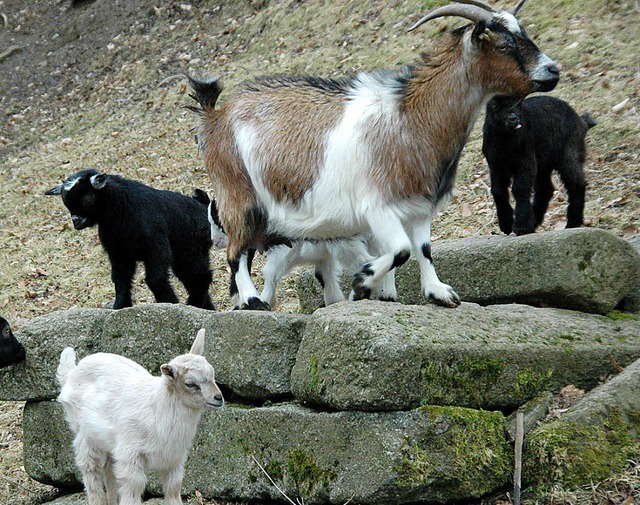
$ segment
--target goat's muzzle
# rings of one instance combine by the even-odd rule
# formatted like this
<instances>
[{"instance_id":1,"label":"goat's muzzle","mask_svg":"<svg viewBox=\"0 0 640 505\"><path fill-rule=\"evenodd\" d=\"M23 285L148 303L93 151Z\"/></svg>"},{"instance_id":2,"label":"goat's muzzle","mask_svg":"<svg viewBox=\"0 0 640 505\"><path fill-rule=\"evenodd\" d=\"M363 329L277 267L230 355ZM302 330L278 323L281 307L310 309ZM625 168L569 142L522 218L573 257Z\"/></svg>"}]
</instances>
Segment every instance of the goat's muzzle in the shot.
<instances>
[{"instance_id":1,"label":"goat's muzzle","mask_svg":"<svg viewBox=\"0 0 640 505\"><path fill-rule=\"evenodd\" d=\"M555 62L547 63L542 70L538 72L538 74L534 80L535 91L546 92L553 90L556 86L560 77L560 70Z\"/></svg>"},{"instance_id":2,"label":"goat's muzzle","mask_svg":"<svg viewBox=\"0 0 640 505\"><path fill-rule=\"evenodd\" d=\"M214 395L213 400L207 401L207 407L212 408L219 408L223 406L224 404L224 399L222 395L223 394L218 394Z\"/></svg>"},{"instance_id":3,"label":"goat's muzzle","mask_svg":"<svg viewBox=\"0 0 640 505\"><path fill-rule=\"evenodd\" d=\"M76 230L81 230L90 226L90 220L87 218L81 216L73 215L72 218L73 225Z\"/></svg>"}]
</instances>

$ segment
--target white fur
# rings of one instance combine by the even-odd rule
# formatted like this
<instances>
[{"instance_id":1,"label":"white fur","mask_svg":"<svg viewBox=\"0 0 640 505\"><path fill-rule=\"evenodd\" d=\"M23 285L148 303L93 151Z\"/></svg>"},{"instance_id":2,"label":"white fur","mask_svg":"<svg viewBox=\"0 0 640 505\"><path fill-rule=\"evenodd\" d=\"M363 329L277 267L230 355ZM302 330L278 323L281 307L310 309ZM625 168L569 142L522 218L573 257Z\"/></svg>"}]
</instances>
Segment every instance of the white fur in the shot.
<instances>
[{"instance_id":1,"label":"white fur","mask_svg":"<svg viewBox=\"0 0 640 505\"><path fill-rule=\"evenodd\" d=\"M154 377L136 362L115 354L99 353L85 357L76 365L75 351L68 347L62 352L56 376L62 390L57 400L63 405L67 422L74 433L74 450L76 462L82 473L89 505L140 505L148 470L158 471L163 488L165 505L181 505L180 491L186 458L202 414L206 407L222 407L223 399L214 379L214 370L202 355L204 348L204 329L198 333L189 353L177 357L161 367L162 376Z\"/></svg>"},{"instance_id":2,"label":"white fur","mask_svg":"<svg viewBox=\"0 0 640 505\"><path fill-rule=\"evenodd\" d=\"M517 33L518 34L522 33L520 25L516 17L512 14L505 11L494 13L494 17L500 19L506 28L513 33Z\"/></svg>"},{"instance_id":3,"label":"white fur","mask_svg":"<svg viewBox=\"0 0 640 505\"><path fill-rule=\"evenodd\" d=\"M270 249L267 253L267 259L263 270L264 286L260 298L274 308L277 302L276 297L276 289L278 282L296 266L307 265L314 265L316 274L321 276L324 282L323 295L325 307L346 299L341 289L339 276L344 269L351 275L358 273L363 265L377 259L377 250L370 235L369 236L333 241L301 241L294 243L293 247L279 246ZM395 273L392 271L387 273L380 285L375 287L374 296L380 299L393 299L397 297L395 286Z\"/></svg>"}]
</instances>

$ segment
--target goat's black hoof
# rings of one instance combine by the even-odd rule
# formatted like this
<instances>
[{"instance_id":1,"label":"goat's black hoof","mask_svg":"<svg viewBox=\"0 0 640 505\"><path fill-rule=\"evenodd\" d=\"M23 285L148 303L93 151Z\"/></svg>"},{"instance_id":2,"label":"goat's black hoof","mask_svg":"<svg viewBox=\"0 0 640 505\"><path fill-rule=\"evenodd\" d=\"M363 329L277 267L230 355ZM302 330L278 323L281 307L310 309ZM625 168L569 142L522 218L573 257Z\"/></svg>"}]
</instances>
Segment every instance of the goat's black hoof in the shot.
<instances>
[{"instance_id":1,"label":"goat's black hoof","mask_svg":"<svg viewBox=\"0 0 640 505\"><path fill-rule=\"evenodd\" d=\"M269 304L261 300L257 297L250 297L241 307L242 310L254 310L271 311L271 308Z\"/></svg>"},{"instance_id":2,"label":"goat's black hoof","mask_svg":"<svg viewBox=\"0 0 640 505\"><path fill-rule=\"evenodd\" d=\"M381 297L380 296L379 301L386 302L394 302L398 301L394 298L392 297Z\"/></svg>"}]
</instances>

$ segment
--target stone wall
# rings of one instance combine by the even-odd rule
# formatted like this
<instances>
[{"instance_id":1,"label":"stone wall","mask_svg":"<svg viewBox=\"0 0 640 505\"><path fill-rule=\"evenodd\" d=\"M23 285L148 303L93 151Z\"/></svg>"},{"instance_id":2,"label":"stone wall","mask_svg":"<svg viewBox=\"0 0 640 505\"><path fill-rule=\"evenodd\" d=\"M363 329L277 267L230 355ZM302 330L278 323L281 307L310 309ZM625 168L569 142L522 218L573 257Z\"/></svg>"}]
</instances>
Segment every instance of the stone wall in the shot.
<instances>
[{"instance_id":1,"label":"stone wall","mask_svg":"<svg viewBox=\"0 0 640 505\"><path fill-rule=\"evenodd\" d=\"M24 424L25 469L34 479L63 488L80 490L80 476L73 462L70 433L63 418L54 377L61 349L71 344L81 357L100 351L126 355L157 375L161 364L188 350L199 327L207 330L206 356L214 366L228 404L222 410L205 412L187 463L183 493L202 492L203 497L241 501L283 498L259 468L258 462L288 495L310 504L446 503L477 498L509 487L513 468L511 412L520 407L528 412L525 456L525 484L550 484L565 476L567 484L576 485L614 473L639 450L640 397L637 393L640 380L640 319L630 314L611 313L606 315L514 304L483 306L465 301L458 309L371 301L345 302L307 314L240 312L215 313L181 305L151 304L115 311L103 309L77 309L52 313L29 321L17 334L28 350L26 363L0 370L0 399L25 401ZM560 420L539 424L549 406L549 394L569 384L591 391ZM611 265L623 262L612 253L627 249L608 246ZM161 492L154 477L147 487L153 495ZM588 453L593 464L575 465ZM611 359L626 371L618 375ZM620 277L602 283L620 285Z\"/></svg>"}]
</instances>

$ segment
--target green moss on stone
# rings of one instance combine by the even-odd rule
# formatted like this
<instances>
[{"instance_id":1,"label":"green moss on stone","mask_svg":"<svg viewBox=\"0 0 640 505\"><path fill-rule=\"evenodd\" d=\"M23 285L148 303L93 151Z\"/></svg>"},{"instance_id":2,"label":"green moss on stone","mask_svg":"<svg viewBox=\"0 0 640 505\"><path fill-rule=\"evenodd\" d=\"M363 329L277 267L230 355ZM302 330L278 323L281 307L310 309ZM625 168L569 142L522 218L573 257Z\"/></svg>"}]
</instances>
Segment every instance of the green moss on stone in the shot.
<instances>
[{"instance_id":1,"label":"green moss on stone","mask_svg":"<svg viewBox=\"0 0 640 505\"><path fill-rule=\"evenodd\" d=\"M312 456L303 451L298 449L290 451L287 463L288 476L294 481L299 495L302 497L311 495L316 487L320 485L327 487L331 480L335 479L335 472L320 467Z\"/></svg>"},{"instance_id":2,"label":"green moss on stone","mask_svg":"<svg viewBox=\"0 0 640 505\"><path fill-rule=\"evenodd\" d=\"M525 441L524 472L530 485L542 487L560 482L569 489L605 479L623 470L628 460L640 457L640 442L631 435L631 429L636 428L638 417L630 416L624 417L618 409L610 413L604 421L595 418L588 422L567 422L560 420L542 426L533 431Z\"/></svg>"},{"instance_id":3,"label":"green moss on stone","mask_svg":"<svg viewBox=\"0 0 640 505\"><path fill-rule=\"evenodd\" d=\"M553 370L548 370L544 372L540 372L529 369L519 371L514 388L514 394L518 399L525 400L532 398L541 392L547 389L547 387L553 374Z\"/></svg>"},{"instance_id":4,"label":"green moss on stone","mask_svg":"<svg viewBox=\"0 0 640 505\"><path fill-rule=\"evenodd\" d=\"M489 357L476 358L468 356L461 362L447 366L434 362L427 365L422 372L422 377L425 388L425 394L421 403L442 405L455 404L463 404L474 407L486 404L486 394L496 383L507 365L501 360Z\"/></svg>"},{"instance_id":5,"label":"green moss on stone","mask_svg":"<svg viewBox=\"0 0 640 505\"><path fill-rule=\"evenodd\" d=\"M265 470L270 477L275 481L280 480L284 477L282 466L280 462L276 460L270 460L268 464L266 465Z\"/></svg>"},{"instance_id":6,"label":"green moss on stone","mask_svg":"<svg viewBox=\"0 0 640 505\"><path fill-rule=\"evenodd\" d=\"M313 354L310 358L309 363L307 369L309 374L311 378L311 389L316 391L318 382L317 374L318 368L318 358Z\"/></svg>"},{"instance_id":7,"label":"green moss on stone","mask_svg":"<svg viewBox=\"0 0 640 505\"><path fill-rule=\"evenodd\" d=\"M623 321L627 320L632 321L636 321L640 320L636 315L618 310L614 310L606 314L607 318L614 321Z\"/></svg>"},{"instance_id":8,"label":"green moss on stone","mask_svg":"<svg viewBox=\"0 0 640 505\"><path fill-rule=\"evenodd\" d=\"M504 416L499 412L491 412L455 407L425 406L417 409L430 418L423 431L411 440L407 439L402 449L403 459L398 469L400 485L411 487L420 486L432 487L439 500L448 501L456 498L461 494L468 496L481 496L509 482L512 466L512 453L510 445L507 440Z\"/></svg>"}]
</instances>

